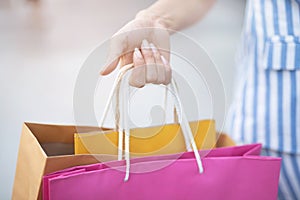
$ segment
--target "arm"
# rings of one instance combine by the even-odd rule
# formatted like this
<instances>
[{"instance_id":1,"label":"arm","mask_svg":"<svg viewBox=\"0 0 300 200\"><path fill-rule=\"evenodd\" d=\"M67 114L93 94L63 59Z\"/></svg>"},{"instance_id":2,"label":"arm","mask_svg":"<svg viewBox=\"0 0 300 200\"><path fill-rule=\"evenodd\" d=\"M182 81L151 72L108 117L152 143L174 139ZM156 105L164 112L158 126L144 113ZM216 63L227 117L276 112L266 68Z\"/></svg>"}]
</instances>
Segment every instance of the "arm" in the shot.
<instances>
[{"instance_id":1,"label":"arm","mask_svg":"<svg viewBox=\"0 0 300 200\"><path fill-rule=\"evenodd\" d=\"M156 23L160 24L165 28L178 31L191 25L203 18L210 9L215 2L215 0L159 0L148 8L139 12L136 16L137 19L143 19L147 18L152 20Z\"/></svg>"}]
</instances>

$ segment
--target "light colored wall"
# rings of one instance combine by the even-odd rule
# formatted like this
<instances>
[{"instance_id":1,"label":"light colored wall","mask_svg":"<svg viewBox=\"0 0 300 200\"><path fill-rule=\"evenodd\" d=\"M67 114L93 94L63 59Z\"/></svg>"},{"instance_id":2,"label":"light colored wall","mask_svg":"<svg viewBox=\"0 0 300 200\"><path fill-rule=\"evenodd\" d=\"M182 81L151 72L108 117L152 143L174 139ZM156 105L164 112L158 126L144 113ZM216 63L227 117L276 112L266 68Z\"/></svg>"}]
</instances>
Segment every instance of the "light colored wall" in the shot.
<instances>
[{"instance_id":1,"label":"light colored wall","mask_svg":"<svg viewBox=\"0 0 300 200\"><path fill-rule=\"evenodd\" d=\"M137 11L150 5L153 1L149 0L145 1L134 0L120 1L114 0L92 1L74 0L62 0L58 1L42 0L40 4L36 5L29 4L24 1L13 1L0 4L0 89L1 93L0 104L0 184L0 199L10 199L17 156L18 146L22 123L28 121L51 123L70 124L74 123L73 112L73 91L77 75L84 60L91 50L98 44L110 37L120 27L133 17ZM244 1L233 0L219 1L208 15L205 20L184 31L187 35L203 45L217 65L222 75L228 99L227 106L231 100L234 70L234 56L241 29L243 19Z\"/></svg>"}]
</instances>

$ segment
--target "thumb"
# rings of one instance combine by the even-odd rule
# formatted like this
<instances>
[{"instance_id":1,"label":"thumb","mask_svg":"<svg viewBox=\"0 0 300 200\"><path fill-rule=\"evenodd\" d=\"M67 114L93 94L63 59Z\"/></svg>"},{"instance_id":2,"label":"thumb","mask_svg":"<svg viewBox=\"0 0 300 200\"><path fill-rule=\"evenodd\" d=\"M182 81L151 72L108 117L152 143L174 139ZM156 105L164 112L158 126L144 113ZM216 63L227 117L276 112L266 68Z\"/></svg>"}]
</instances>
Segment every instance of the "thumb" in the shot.
<instances>
[{"instance_id":1,"label":"thumb","mask_svg":"<svg viewBox=\"0 0 300 200\"><path fill-rule=\"evenodd\" d=\"M110 43L109 51L105 66L103 68L101 72L99 73L102 75L107 75L111 73L117 66L122 55L123 51L123 37L122 37L119 35L112 37Z\"/></svg>"},{"instance_id":2,"label":"thumb","mask_svg":"<svg viewBox=\"0 0 300 200\"><path fill-rule=\"evenodd\" d=\"M105 65L104 68L100 73L102 75L107 75L111 73L116 68L118 64L120 59L118 58L114 60L111 62L107 62L110 63L110 64Z\"/></svg>"}]
</instances>

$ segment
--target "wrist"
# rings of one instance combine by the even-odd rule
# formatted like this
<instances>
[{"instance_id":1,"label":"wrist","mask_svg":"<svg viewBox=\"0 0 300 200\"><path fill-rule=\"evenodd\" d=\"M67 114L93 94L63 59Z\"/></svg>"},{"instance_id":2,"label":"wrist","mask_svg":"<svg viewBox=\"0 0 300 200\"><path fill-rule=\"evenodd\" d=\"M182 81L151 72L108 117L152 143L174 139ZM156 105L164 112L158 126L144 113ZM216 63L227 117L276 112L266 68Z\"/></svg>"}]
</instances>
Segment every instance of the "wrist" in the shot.
<instances>
[{"instance_id":1,"label":"wrist","mask_svg":"<svg viewBox=\"0 0 300 200\"><path fill-rule=\"evenodd\" d=\"M136 20L144 20L151 21L153 27L165 29L169 31L170 33L170 29L173 27L170 25L170 20L169 20L165 17L163 17L160 15L156 13L150 11L146 9L137 13L137 15L135 17Z\"/></svg>"}]
</instances>

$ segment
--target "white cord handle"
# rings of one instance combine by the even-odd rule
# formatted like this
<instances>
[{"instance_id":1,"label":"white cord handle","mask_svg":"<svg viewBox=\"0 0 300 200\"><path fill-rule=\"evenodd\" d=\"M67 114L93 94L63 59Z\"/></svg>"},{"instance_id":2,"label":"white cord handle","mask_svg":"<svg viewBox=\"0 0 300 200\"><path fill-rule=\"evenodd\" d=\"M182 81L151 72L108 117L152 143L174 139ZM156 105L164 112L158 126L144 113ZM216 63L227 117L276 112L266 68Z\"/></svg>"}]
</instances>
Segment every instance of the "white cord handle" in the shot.
<instances>
[{"instance_id":1,"label":"white cord handle","mask_svg":"<svg viewBox=\"0 0 300 200\"><path fill-rule=\"evenodd\" d=\"M103 127L105 119L107 118L108 111L112 102L113 96L114 96L116 92L118 96L118 99L120 99L120 96L118 91L117 93L117 89L121 90L120 85L122 78L127 71L134 66L130 64L125 66L120 69L116 79L115 80L112 89L110 93L106 104L104 110L104 112L101 119L100 120L100 127ZM121 126L125 123L120 122L122 123L118 124L117 123L118 135L118 160L122 160L123 146L123 132L124 128ZM120 112L119 121L120 121L124 118L121 116L123 112ZM122 105L123 102L118 100L120 104L121 103Z\"/></svg>"},{"instance_id":2,"label":"white cord handle","mask_svg":"<svg viewBox=\"0 0 300 200\"><path fill-rule=\"evenodd\" d=\"M117 78L114 83L113 88L109 96L107 104L106 104L103 116L100 121L100 126L102 127L108 111L110 105L113 97L116 92L117 88L118 88L122 91L117 93L119 100L119 111L120 109L119 117L119 121L118 130L119 134L118 147L118 160L122 160L123 140L123 129L125 133L125 152L126 170L126 174L124 180L125 182L128 181L130 173L130 154L129 150L130 144L130 130L128 126L129 122L128 110L124 110L129 108L129 97L128 99L129 91L124 90L128 84L128 80L124 81L123 77L127 71L134 66L131 64L125 66L120 69ZM175 101L175 108L179 121L180 126L185 139L186 147L188 151L193 150L198 167L199 173L203 173L203 167L200 155L197 148L194 138L184 111L183 110L182 104L180 100L177 88L174 80L172 78L170 85L171 89L174 93ZM191 149L190 144L192 147Z\"/></svg>"},{"instance_id":3,"label":"white cord handle","mask_svg":"<svg viewBox=\"0 0 300 200\"><path fill-rule=\"evenodd\" d=\"M121 81L126 72L134 66L131 64L127 65L126 65L119 69L119 72L116 79L115 80L104 109L104 112L101 119L100 118L99 127L103 127L105 119L107 118L107 115L114 96L115 94L117 97L117 103L119 104L117 107L116 114L117 112L116 117L118 120L116 120L116 128L118 131L118 160L122 160L123 155L123 130L124 130L123 126L124 125L119 122L123 119L122 112L120 112L120 105L124 104L124 101L121 101L120 90L122 91L121 87L125 87L123 86L125 85L121 86ZM178 110L175 105L174 111L175 109L174 116L174 122L178 123L178 119L180 115L180 110ZM186 145L186 149L187 151L191 151L191 150L188 137L185 133L183 133L185 140ZM166 88L165 104L165 108L167 107L168 97L168 88ZM176 87L175 88L177 89L177 85L175 85Z\"/></svg>"}]
</instances>

